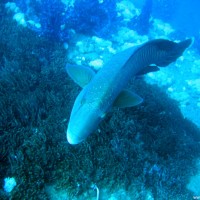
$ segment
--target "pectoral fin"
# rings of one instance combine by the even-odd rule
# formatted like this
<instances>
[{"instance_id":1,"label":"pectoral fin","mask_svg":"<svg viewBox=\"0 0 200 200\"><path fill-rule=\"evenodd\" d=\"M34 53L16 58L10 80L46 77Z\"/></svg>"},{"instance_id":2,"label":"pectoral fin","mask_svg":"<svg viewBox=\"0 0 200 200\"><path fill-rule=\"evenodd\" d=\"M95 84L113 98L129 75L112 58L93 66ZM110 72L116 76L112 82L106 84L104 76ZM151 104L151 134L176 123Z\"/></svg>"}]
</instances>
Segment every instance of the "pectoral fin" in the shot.
<instances>
[{"instance_id":1,"label":"pectoral fin","mask_svg":"<svg viewBox=\"0 0 200 200\"><path fill-rule=\"evenodd\" d=\"M142 103L143 99L139 96L136 94L132 92L127 90L123 90L119 95L115 101L113 105L115 107L117 107L122 108L135 106L141 103Z\"/></svg>"},{"instance_id":2,"label":"pectoral fin","mask_svg":"<svg viewBox=\"0 0 200 200\"><path fill-rule=\"evenodd\" d=\"M67 72L70 77L71 77L73 81L79 85L79 86L83 88L86 85L90 82L95 75L95 73L90 67L84 66L75 65L67 64L66 67Z\"/></svg>"}]
</instances>

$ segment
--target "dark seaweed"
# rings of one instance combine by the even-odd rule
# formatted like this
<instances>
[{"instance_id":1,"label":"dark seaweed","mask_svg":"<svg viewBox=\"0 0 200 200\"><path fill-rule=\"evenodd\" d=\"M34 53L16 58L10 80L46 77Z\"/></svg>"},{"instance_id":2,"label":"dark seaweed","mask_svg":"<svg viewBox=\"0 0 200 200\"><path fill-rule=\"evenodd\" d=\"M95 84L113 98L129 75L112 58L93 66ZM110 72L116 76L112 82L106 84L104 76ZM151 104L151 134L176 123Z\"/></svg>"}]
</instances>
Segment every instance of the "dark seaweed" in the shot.
<instances>
[{"instance_id":1,"label":"dark seaweed","mask_svg":"<svg viewBox=\"0 0 200 200\"><path fill-rule=\"evenodd\" d=\"M60 1L56 0L46 0L40 1L34 0L29 2L19 0L21 1L16 1L16 5L25 13L26 20L33 20L41 24L41 28L37 28L30 24L28 24L28 28L36 32L38 35L42 35L56 41L67 41L69 42L72 37L72 30L78 33L89 35L95 35L104 38L108 38L117 30L118 26L119 19L117 18L116 5L116 1L114 0L104 1L100 4L98 0L89 1L91 0L76 0L73 7L68 7Z\"/></svg>"},{"instance_id":2,"label":"dark seaweed","mask_svg":"<svg viewBox=\"0 0 200 200\"><path fill-rule=\"evenodd\" d=\"M6 16L1 24L0 59L1 66L0 71L0 169L0 180L2 184L5 177L16 177L17 185L9 196L0 188L0 199L49 199L45 189L47 185L54 184L57 189L64 189L71 195L71 199L89 190L92 183L96 183L100 189L105 187L111 192L123 188L135 195L135 199L145 199L145 190L150 190L156 199L190 199L192 195L185 188L190 176L196 173L195 163L200 154L200 134L198 129L180 113L177 102L171 99L160 89L156 86L151 86L140 80L134 81L128 86L144 98L144 103L137 107L126 109L115 110L108 114L105 119L100 125L98 130L80 145L72 146L67 143L65 133L74 99L80 90L67 76L65 71L66 57L66 52L60 43L50 41L32 32L18 26Z\"/></svg>"}]
</instances>

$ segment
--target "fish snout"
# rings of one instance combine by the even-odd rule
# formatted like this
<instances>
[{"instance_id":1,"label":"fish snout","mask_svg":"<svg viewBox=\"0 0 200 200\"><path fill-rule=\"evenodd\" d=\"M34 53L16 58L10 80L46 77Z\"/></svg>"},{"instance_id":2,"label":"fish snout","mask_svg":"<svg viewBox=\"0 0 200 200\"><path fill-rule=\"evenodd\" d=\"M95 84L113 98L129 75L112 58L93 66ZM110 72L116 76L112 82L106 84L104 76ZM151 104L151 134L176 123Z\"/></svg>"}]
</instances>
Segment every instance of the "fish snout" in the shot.
<instances>
[{"instance_id":1,"label":"fish snout","mask_svg":"<svg viewBox=\"0 0 200 200\"><path fill-rule=\"evenodd\" d=\"M73 134L73 131L72 133L68 127L67 132L67 140L69 144L74 145L81 143L84 139L79 138L77 135L78 134Z\"/></svg>"}]
</instances>

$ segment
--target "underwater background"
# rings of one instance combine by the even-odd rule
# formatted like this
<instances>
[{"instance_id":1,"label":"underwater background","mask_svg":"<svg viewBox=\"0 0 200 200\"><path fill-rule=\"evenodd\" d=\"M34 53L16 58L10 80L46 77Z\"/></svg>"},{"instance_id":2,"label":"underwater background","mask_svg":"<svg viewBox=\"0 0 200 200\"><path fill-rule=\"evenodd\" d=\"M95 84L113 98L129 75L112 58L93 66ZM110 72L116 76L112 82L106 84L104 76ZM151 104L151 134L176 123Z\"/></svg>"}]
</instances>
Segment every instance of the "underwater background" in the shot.
<instances>
[{"instance_id":1,"label":"underwater background","mask_svg":"<svg viewBox=\"0 0 200 200\"><path fill-rule=\"evenodd\" d=\"M1 0L0 5L0 184L0 199L25 200L117 200L122 198L126 200L179 200L200 199L200 50L200 0L140 0L15 0L11 1ZM161 38L178 41L193 37L193 45L174 63L158 72L150 73L141 78L133 79L128 86L145 100L142 104L133 108L116 109L108 113L96 132L89 137L81 144L74 146L68 144L66 137L66 131L72 107L75 99L81 90L68 76L65 67L67 63L86 65L98 70L115 54L127 48L155 39Z\"/></svg>"}]
</instances>

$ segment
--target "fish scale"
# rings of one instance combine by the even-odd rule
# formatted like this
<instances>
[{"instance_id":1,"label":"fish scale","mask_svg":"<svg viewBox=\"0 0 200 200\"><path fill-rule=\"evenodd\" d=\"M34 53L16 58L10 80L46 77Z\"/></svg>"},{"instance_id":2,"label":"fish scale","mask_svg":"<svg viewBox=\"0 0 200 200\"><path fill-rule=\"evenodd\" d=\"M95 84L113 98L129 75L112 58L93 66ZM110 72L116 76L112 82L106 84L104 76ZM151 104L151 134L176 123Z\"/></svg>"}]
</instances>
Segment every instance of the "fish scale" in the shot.
<instances>
[{"instance_id":1,"label":"fish scale","mask_svg":"<svg viewBox=\"0 0 200 200\"><path fill-rule=\"evenodd\" d=\"M163 39L159 39L150 41L136 48L132 47L115 55L96 74L86 67L75 66L67 65L69 76L73 78L75 82L80 84L83 88L79 95L77 97L74 104L70 118L67 131L67 139L70 144L78 144L84 140L95 131L105 115L114 105L121 108L135 106L142 102L142 98L130 91L124 90L130 80L139 73L144 74L153 71L160 70L157 66L164 67L175 61L184 51L191 44L192 40L190 39L177 43ZM156 66L149 66L154 63ZM86 86L82 85L84 82Z\"/></svg>"}]
</instances>

